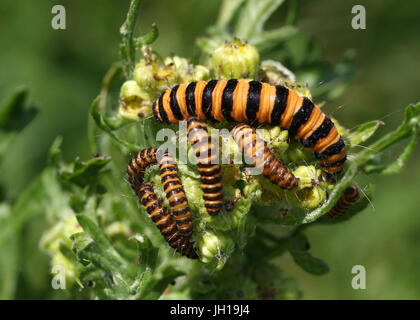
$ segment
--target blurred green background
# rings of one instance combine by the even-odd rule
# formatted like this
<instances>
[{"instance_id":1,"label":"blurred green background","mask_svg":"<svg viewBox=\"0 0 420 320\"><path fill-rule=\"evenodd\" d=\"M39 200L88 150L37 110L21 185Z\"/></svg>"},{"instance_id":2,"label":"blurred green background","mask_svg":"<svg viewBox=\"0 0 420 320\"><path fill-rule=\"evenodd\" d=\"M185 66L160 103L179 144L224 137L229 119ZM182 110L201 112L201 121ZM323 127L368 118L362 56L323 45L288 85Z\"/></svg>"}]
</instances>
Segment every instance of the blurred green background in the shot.
<instances>
[{"instance_id":1,"label":"blurred green background","mask_svg":"<svg viewBox=\"0 0 420 320\"><path fill-rule=\"evenodd\" d=\"M99 91L102 77L112 62L118 59L119 28L125 16L129 1L30 1L2 0L0 4L0 101L4 102L5 97L18 85L30 87L30 99L40 106L40 114L16 140L1 168L0 180L8 187L6 197L14 199L36 174L45 166L47 149L58 134L64 137L63 149L68 160L80 155L81 159L89 157L86 133L86 123L89 104ZM309 228L308 234L314 254L329 263L332 272L322 277L309 275L297 267L289 256L283 256L279 262L285 272L298 278L306 299L420 299L420 224L418 203L420 168L418 161L420 150L416 150L402 174L386 177L371 176L369 180L377 185L377 191L371 207L349 222L332 226L317 226ZM420 100L418 85L420 65L420 4L417 0L401 2L390 0L377 1L371 0L363 1L367 14L367 30L355 30L351 28L351 7L360 3L355 1L307 0L300 3L298 26L306 33L314 36L322 46L326 61L337 62L347 49L354 48L357 54L357 72L345 94L324 108L338 118L342 124L350 128L368 120L381 119L386 123L379 134L394 128L401 121L403 106ZM143 0L139 31L147 32L152 21L158 23L160 36L154 48L164 55L174 53L191 58L197 50L193 42L216 19L220 1L183 0L179 1L163 0L155 1ZM38 240L46 226L41 216L30 220L21 234L15 235L22 238L20 270L17 298L42 298L48 296L49 284L48 256L38 251ZM51 9L54 4L64 4L67 11L67 30L53 30L51 26ZM367 290L353 290L351 286L351 267L358 264L365 266L367 273ZM280 26L281 12L269 22ZM361 175L358 183L362 186L369 181ZM391 161L394 153L391 149L386 155Z\"/></svg>"}]
</instances>

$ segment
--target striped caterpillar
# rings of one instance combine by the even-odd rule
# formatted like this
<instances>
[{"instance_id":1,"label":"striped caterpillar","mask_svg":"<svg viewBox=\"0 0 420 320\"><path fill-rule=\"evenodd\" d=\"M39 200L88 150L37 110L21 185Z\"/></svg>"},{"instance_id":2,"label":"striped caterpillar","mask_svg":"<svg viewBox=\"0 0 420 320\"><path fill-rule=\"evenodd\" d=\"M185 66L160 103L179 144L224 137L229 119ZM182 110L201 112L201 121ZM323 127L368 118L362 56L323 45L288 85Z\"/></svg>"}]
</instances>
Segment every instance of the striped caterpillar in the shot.
<instances>
[{"instance_id":1,"label":"striped caterpillar","mask_svg":"<svg viewBox=\"0 0 420 320\"><path fill-rule=\"evenodd\" d=\"M328 213L328 215L332 218L334 218L342 215L355 203L359 200L360 196L359 189L355 186L351 186L347 188L346 188L343 194L335 205Z\"/></svg>"},{"instance_id":2,"label":"striped caterpillar","mask_svg":"<svg viewBox=\"0 0 420 320\"><path fill-rule=\"evenodd\" d=\"M167 123L176 123L181 120L196 117L201 120L240 122L248 121L278 126L289 131L290 137L300 139L303 146L313 151L324 171L332 175L342 171L346 159L345 144L331 119L322 112L319 107L307 98L301 96L293 90L280 85L274 86L264 82L230 79L192 82L187 85L181 84L163 92L160 97L153 105L153 114L156 121Z\"/></svg>"},{"instance_id":3,"label":"striped caterpillar","mask_svg":"<svg viewBox=\"0 0 420 320\"><path fill-rule=\"evenodd\" d=\"M187 237L183 236L180 232L173 216L168 213L165 207L163 207L160 199L156 195L152 183L142 183L137 191L138 196L143 206L145 206L146 210L152 219L169 245L182 255L195 260L198 257L194 250L192 244Z\"/></svg>"},{"instance_id":4,"label":"striped caterpillar","mask_svg":"<svg viewBox=\"0 0 420 320\"><path fill-rule=\"evenodd\" d=\"M208 214L213 216L219 214L223 206L223 198L221 178L221 167L218 163L218 152L215 151L215 146L211 141L206 125L202 121L195 118L189 118L187 122L187 127L188 141L194 150L197 158L197 165L200 176L201 186L203 193L203 197Z\"/></svg>"},{"instance_id":5,"label":"striped caterpillar","mask_svg":"<svg viewBox=\"0 0 420 320\"><path fill-rule=\"evenodd\" d=\"M184 246L189 253L192 249L188 249L190 245L189 242L193 230L191 214L186 195L178 174L178 169L175 160L166 152L160 157L158 157L156 148L149 148L138 152L136 156L131 159L127 169L128 179L132 187L147 210L165 238L172 247L176 244ZM153 189L153 185L144 183L144 174L147 167L156 163L159 162L161 181L168 200L171 211L171 215L166 218L166 208L163 208L161 202L157 197ZM168 233L162 233L161 224L165 226L168 224L167 228L172 227L172 219L176 228L176 235L183 239L177 242L171 238L175 235L173 230L169 228ZM184 249L180 248L178 249L182 253Z\"/></svg>"},{"instance_id":6,"label":"striped caterpillar","mask_svg":"<svg viewBox=\"0 0 420 320\"><path fill-rule=\"evenodd\" d=\"M298 183L298 179L289 171L287 167L282 164L281 161L277 160L267 146L266 142L258 137L255 129L250 126L245 124L235 126L233 130L233 138L246 156L253 159L253 164L254 166L258 165L256 159L261 159L262 170L262 174L274 184L284 189L290 190L296 187Z\"/></svg>"}]
</instances>

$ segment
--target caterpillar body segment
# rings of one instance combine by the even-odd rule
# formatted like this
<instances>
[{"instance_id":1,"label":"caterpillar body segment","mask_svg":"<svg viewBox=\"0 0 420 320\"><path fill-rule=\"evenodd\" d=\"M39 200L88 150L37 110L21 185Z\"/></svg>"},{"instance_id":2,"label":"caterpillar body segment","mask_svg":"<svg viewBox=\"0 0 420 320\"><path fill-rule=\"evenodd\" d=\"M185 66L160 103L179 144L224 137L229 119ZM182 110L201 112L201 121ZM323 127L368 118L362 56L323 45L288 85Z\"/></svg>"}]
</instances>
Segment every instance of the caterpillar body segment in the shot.
<instances>
[{"instance_id":1,"label":"caterpillar body segment","mask_svg":"<svg viewBox=\"0 0 420 320\"><path fill-rule=\"evenodd\" d=\"M136 156L132 157L127 168L128 179L133 189L137 188L143 183L145 171L147 168L149 166L157 163L157 159L156 157L157 153L157 149L153 148L147 148L149 149L144 149L138 152Z\"/></svg>"},{"instance_id":2,"label":"caterpillar body segment","mask_svg":"<svg viewBox=\"0 0 420 320\"><path fill-rule=\"evenodd\" d=\"M355 186L354 185L347 188L346 188L343 194L335 205L328 213L328 215L332 218L334 218L342 215L355 203L360 199L360 194L359 189Z\"/></svg>"},{"instance_id":3,"label":"caterpillar body segment","mask_svg":"<svg viewBox=\"0 0 420 320\"><path fill-rule=\"evenodd\" d=\"M154 148L150 148L139 151L136 156L131 159L127 169L128 179L132 187L135 191L144 183L144 173L148 166L159 163L160 171L160 175L164 191L169 202L171 213L174 217L179 231L183 236L187 237L191 236L193 229L190 209L186 195L178 173L178 169L175 160L168 152L164 152L161 156L158 156L158 150Z\"/></svg>"},{"instance_id":4,"label":"caterpillar body segment","mask_svg":"<svg viewBox=\"0 0 420 320\"><path fill-rule=\"evenodd\" d=\"M189 118L187 122L187 129L188 141L195 153L197 160L197 165L200 176L202 191L206 209L209 215L218 215L223 206L223 198L221 176L221 168L218 157L218 151L212 142L206 124L197 118Z\"/></svg>"},{"instance_id":5,"label":"caterpillar body segment","mask_svg":"<svg viewBox=\"0 0 420 320\"><path fill-rule=\"evenodd\" d=\"M182 255L193 259L197 258L197 254L195 252L191 242L190 242L189 238L183 236L179 231L176 223L174 217L167 212L166 208L162 206L162 202L156 195L152 183L144 183L139 186L137 191L141 204L145 207L153 222L154 222L169 245Z\"/></svg>"},{"instance_id":6,"label":"caterpillar body segment","mask_svg":"<svg viewBox=\"0 0 420 320\"><path fill-rule=\"evenodd\" d=\"M277 159L267 146L266 142L258 137L254 128L245 124L241 124L234 127L233 132L233 138L242 151L245 156L252 160L252 165L262 169L262 174L274 184L284 189L290 190L294 188L298 185L298 178L296 178L282 162Z\"/></svg>"},{"instance_id":7,"label":"caterpillar body segment","mask_svg":"<svg viewBox=\"0 0 420 320\"><path fill-rule=\"evenodd\" d=\"M181 120L196 117L201 120L240 122L256 122L260 124L268 124L278 126L289 131L290 136L300 140L305 147L313 151L324 171L330 174L337 174L342 170L346 159L345 147L344 142L330 118L321 111L319 107L307 98L301 96L293 90L280 85L274 86L264 82L230 79L192 82L187 85L181 84L165 91L153 105L153 114L156 121L170 123L175 123Z\"/></svg>"},{"instance_id":8,"label":"caterpillar body segment","mask_svg":"<svg viewBox=\"0 0 420 320\"><path fill-rule=\"evenodd\" d=\"M160 175L164 191L169 202L170 207L177 224L179 232L183 235L187 237L191 236L193 230L190 209L186 195L178 173L178 169L174 158L172 158L166 151L159 161Z\"/></svg>"}]
</instances>

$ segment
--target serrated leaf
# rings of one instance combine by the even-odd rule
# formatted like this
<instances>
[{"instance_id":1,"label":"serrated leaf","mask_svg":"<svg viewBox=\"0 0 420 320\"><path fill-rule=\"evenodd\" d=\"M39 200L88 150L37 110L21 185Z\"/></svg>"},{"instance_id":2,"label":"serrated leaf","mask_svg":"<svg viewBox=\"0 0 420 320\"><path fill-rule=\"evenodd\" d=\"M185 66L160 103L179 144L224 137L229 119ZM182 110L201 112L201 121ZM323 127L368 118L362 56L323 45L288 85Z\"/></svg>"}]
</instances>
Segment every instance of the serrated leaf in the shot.
<instances>
[{"instance_id":1,"label":"serrated leaf","mask_svg":"<svg viewBox=\"0 0 420 320\"><path fill-rule=\"evenodd\" d=\"M81 161L77 159L70 165L68 171L60 172L60 176L65 180L76 184L83 187L96 180L103 170L104 167L110 162L111 158L109 157L96 157L98 158L93 158L86 161Z\"/></svg>"},{"instance_id":2,"label":"serrated leaf","mask_svg":"<svg viewBox=\"0 0 420 320\"><path fill-rule=\"evenodd\" d=\"M379 126L384 124L383 122L378 120L374 120L374 121L367 122L359 126L349 134L348 139L350 142L351 146L359 145L361 143L365 141L371 137L376 131L379 127Z\"/></svg>"}]
</instances>

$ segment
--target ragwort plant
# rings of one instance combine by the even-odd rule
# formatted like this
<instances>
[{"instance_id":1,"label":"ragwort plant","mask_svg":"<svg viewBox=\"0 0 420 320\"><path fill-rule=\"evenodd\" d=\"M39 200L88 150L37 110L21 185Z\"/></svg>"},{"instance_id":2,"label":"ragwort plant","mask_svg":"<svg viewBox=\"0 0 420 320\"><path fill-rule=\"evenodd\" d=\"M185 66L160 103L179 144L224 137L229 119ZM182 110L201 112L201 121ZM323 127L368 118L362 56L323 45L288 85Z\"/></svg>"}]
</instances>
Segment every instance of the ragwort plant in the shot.
<instances>
[{"instance_id":1,"label":"ragwort plant","mask_svg":"<svg viewBox=\"0 0 420 320\"><path fill-rule=\"evenodd\" d=\"M223 0L218 19L196 43L202 55L194 63L186 57L173 56L163 57L153 49L153 43L158 40L157 24L147 34L137 37L134 33L140 1L132 0L126 20L121 28L121 60L114 63L105 76L100 93L91 106L88 127L90 145L94 156L86 161L76 160L68 164L62 159L60 149L61 139L57 138L50 150L48 166L15 203L2 203L1 210L7 210L14 219L12 225L16 231L27 218L40 212L45 213L52 226L41 239L40 246L51 258L51 266L60 265L65 268L67 293L72 298L127 299L295 299L303 296L296 281L271 261L288 252L302 269L313 275L323 275L329 271L328 264L311 254L305 229L315 224L337 224L349 219L365 209L373 195L373 185L361 186L363 197L342 217L330 219L326 214L334 205L347 187L355 183L359 174L395 174L402 170L417 141L420 115L420 104L406 106L403 123L396 129L372 142L362 149L357 147L372 137L382 122L377 120L366 122L349 131L333 119L347 145L348 160L343 174L334 183L326 179L313 156L294 141L289 141L287 130L263 126L263 137L278 157L300 178L298 189L291 191L280 190L261 176L247 176L238 164L223 165L224 197L235 202L233 210L216 216L209 216L204 207L198 172L193 165L179 163L179 170L193 215L194 232L192 240L199 256L199 260L190 260L175 253L167 244L132 191L126 179L126 168L129 158L141 149L159 146L163 141L156 141L156 133L165 127L178 131L178 126L157 124L151 116L151 106L162 91L176 84L200 80L240 78L261 80L274 84L282 84L318 101L331 101L344 92L353 72L354 52L347 52L337 65L328 65L322 59L321 50L313 40L300 32L296 26L296 2L279 0ZM0 113L2 141L0 156L18 130L11 125L24 116L24 91L18 91ZM408 140L406 147L393 163L384 163L383 151L403 139ZM266 22L279 7L286 12L285 26L270 30L263 28ZM146 180L154 182L159 196L164 199L158 168L152 166L146 173ZM238 151L234 141L227 138L222 147ZM219 129L233 127L226 123L208 124ZM6 241L8 235L0 231L0 242ZM38 200L27 201L36 192ZM112 95L117 89L120 93L119 98Z\"/></svg>"}]
</instances>

